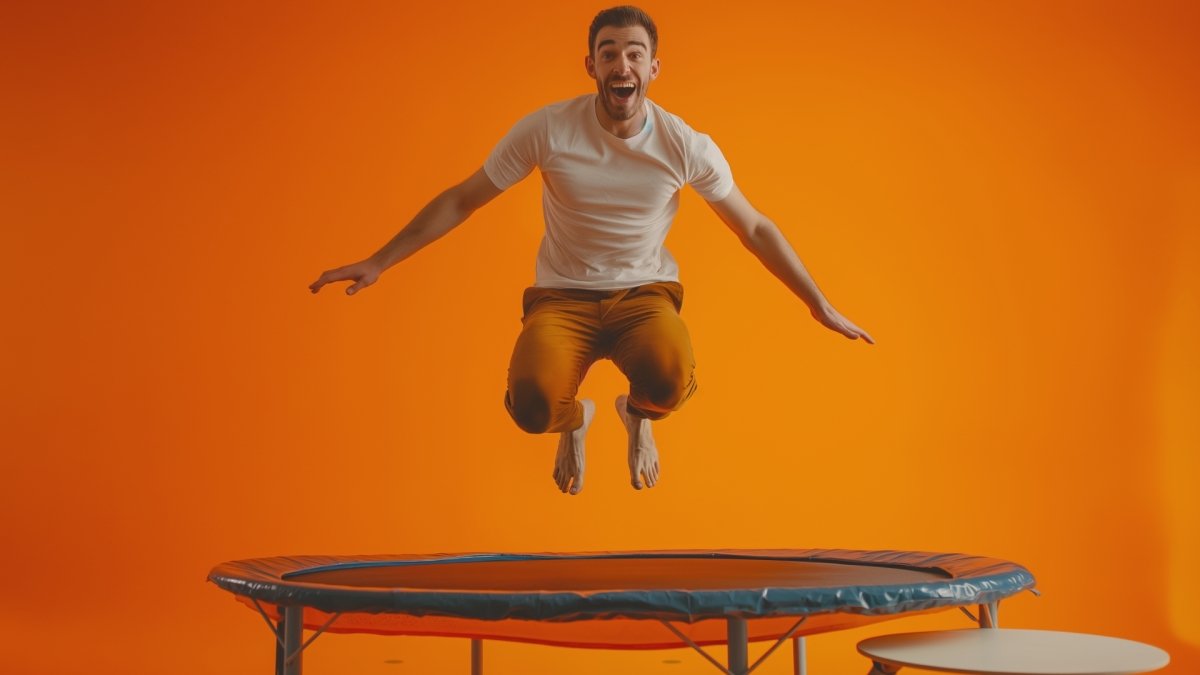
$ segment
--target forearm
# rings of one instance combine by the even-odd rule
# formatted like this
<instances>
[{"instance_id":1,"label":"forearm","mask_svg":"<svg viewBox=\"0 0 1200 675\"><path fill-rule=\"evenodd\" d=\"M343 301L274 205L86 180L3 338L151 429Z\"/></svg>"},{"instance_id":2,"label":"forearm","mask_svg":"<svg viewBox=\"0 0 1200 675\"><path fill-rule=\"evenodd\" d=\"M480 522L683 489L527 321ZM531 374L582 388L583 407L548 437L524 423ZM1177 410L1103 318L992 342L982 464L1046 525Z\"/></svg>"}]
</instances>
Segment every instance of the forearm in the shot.
<instances>
[{"instance_id":1,"label":"forearm","mask_svg":"<svg viewBox=\"0 0 1200 675\"><path fill-rule=\"evenodd\" d=\"M764 217L756 226L748 230L741 240L744 246L753 253L766 268L781 281L811 309L817 309L829 304L795 251L776 225Z\"/></svg>"},{"instance_id":2,"label":"forearm","mask_svg":"<svg viewBox=\"0 0 1200 675\"><path fill-rule=\"evenodd\" d=\"M384 270L404 260L434 241L443 236L466 220L475 210L466 206L458 197L455 188L450 188L439 195L430 202L396 235L370 258Z\"/></svg>"}]
</instances>

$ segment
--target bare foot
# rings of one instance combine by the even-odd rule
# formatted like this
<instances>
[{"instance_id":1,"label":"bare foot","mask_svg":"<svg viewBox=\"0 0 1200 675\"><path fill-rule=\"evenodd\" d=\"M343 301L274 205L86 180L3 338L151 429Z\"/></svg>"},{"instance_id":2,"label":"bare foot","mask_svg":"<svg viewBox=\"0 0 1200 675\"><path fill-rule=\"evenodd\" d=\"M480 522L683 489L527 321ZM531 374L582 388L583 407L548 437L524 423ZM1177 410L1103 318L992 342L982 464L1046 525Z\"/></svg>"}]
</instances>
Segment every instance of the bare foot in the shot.
<instances>
[{"instance_id":1,"label":"bare foot","mask_svg":"<svg viewBox=\"0 0 1200 675\"><path fill-rule=\"evenodd\" d=\"M632 485L635 489L650 488L657 483L659 476L659 465L657 448L651 432L651 420L630 415L627 410L628 395L620 395L616 400L617 411L628 432L628 461Z\"/></svg>"},{"instance_id":2,"label":"bare foot","mask_svg":"<svg viewBox=\"0 0 1200 675\"><path fill-rule=\"evenodd\" d=\"M577 430L561 433L555 460L553 477L560 490L575 495L582 491L585 466L585 436L594 415L595 405L591 400L582 400L583 414L583 423Z\"/></svg>"}]
</instances>

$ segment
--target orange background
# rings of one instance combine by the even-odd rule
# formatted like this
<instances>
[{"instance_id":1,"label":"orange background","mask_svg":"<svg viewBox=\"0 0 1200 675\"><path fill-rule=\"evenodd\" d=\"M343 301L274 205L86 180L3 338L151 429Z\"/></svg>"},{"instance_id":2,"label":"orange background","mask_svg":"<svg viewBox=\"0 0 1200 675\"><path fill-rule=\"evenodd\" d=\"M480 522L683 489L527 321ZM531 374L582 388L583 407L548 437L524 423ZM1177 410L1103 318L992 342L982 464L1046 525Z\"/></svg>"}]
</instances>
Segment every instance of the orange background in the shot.
<instances>
[{"instance_id":1,"label":"orange background","mask_svg":"<svg viewBox=\"0 0 1200 675\"><path fill-rule=\"evenodd\" d=\"M230 559L284 554L744 547L836 547L959 551L1016 560L1035 572L1043 594L1005 602L1001 624L1111 634L1154 643L1172 652L1172 674L1200 670L1200 500L1194 491L1200 468L1200 54L1196 3L726 3L667 1L645 3L660 25L662 73L649 95L721 144L747 197L783 227L834 304L878 338L873 348L823 331L689 190L669 242L682 267L701 390L681 413L656 426L665 478L652 492L628 488L621 428L610 406L622 383L609 363L594 368L583 391L599 401L585 493L572 499L554 491L550 474L555 438L523 435L501 407L507 362L540 233L539 181L533 176L358 296L305 290L320 271L371 254L440 190L470 174L513 122L539 106L593 89L582 68L587 25L600 4L356 4L7 3L0 12L3 262L3 456L0 662L9 673L270 673L274 651L262 620L203 579L211 565ZM308 673L468 672L466 641L325 635L305 654ZM488 643L488 672L716 672L690 651L613 653ZM812 673L865 671L852 645L869 634L967 625L961 614L947 613L810 639ZM791 672L784 654L758 672Z\"/></svg>"}]
</instances>

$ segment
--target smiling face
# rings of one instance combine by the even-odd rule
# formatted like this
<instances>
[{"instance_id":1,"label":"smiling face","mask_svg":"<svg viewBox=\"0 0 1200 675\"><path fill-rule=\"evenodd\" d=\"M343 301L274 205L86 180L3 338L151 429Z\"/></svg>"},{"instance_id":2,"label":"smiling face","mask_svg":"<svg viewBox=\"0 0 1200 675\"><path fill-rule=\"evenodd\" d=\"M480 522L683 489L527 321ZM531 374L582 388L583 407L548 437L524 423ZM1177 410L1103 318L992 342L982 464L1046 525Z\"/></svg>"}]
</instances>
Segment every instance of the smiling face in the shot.
<instances>
[{"instance_id":1,"label":"smiling face","mask_svg":"<svg viewBox=\"0 0 1200 675\"><path fill-rule=\"evenodd\" d=\"M600 29L596 36L591 55L586 58L585 65L589 76L596 80L602 112L613 122L631 121L642 112L648 84L658 76L660 61L652 56L652 45L648 32L640 25L626 27L606 26Z\"/></svg>"}]
</instances>

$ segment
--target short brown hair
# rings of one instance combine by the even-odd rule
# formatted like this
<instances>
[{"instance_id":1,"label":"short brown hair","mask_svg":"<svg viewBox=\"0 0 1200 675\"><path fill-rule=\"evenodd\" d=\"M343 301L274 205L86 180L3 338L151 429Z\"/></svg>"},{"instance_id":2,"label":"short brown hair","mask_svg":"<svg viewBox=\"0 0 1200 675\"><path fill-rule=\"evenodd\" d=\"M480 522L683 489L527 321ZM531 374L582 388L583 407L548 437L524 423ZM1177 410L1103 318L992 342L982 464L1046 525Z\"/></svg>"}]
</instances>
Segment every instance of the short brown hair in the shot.
<instances>
[{"instance_id":1,"label":"short brown hair","mask_svg":"<svg viewBox=\"0 0 1200 675\"><path fill-rule=\"evenodd\" d=\"M650 39L650 49L652 58L656 55L658 43L657 29L651 17L638 7L625 5L606 9L597 14L589 27L589 54L593 54L595 49L595 40L600 29L607 26L624 28L641 25L647 32Z\"/></svg>"}]
</instances>

